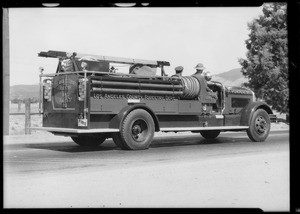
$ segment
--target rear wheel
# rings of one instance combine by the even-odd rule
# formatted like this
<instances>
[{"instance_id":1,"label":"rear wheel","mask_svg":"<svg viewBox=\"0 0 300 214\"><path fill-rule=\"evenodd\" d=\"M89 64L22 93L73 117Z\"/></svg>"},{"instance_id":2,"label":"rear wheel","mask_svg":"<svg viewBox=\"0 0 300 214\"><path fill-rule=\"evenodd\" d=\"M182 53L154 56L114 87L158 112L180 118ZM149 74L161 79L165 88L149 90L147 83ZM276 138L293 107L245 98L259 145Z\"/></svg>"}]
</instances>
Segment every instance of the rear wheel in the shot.
<instances>
[{"instance_id":1,"label":"rear wheel","mask_svg":"<svg viewBox=\"0 0 300 214\"><path fill-rule=\"evenodd\" d=\"M121 136L119 132L115 132L117 133L112 133L112 138L117 147L118 147L125 150L129 148L127 147L126 144L125 145L121 139Z\"/></svg>"},{"instance_id":2,"label":"rear wheel","mask_svg":"<svg viewBox=\"0 0 300 214\"><path fill-rule=\"evenodd\" d=\"M153 119L151 115L147 111L140 109L136 109L129 113L125 118L121 126L121 129L119 133L112 133L112 137L114 141L117 146L123 149L132 150L138 150L147 149L151 143L154 135L155 128Z\"/></svg>"},{"instance_id":3,"label":"rear wheel","mask_svg":"<svg viewBox=\"0 0 300 214\"><path fill-rule=\"evenodd\" d=\"M82 136L80 135L76 137L71 137L73 141L77 144L81 146L87 146L85 147L92 146L98 146L103 143L106 139L107 136L104 134L102 135L100 135L96 137L92 136Z\"/></svg>"},{"instance_id":4,"label":"rear wheel","mask_svg":"<svg viewBox=\"0 0 300 214\"><path fill-rule=\"evenodd\" d=\"M202 136L203 137L206 139L215 139L220 134L220 130L206 130L204 131L200 131L200 133Z\"/></svg>"},{"instance_id":5,"label":"rear wheel","mask_svg":"<svg viewBox=\"0 0 300 214\"><path fill-rule=\"evenodd\" d=\"M254 112L250 122L249 127L247 130L247 134L250 139L255 142L261 142L265 140L268 137L270 129L270 119L268 114L265 110L261 109L259 109Z\"/></svg>"}]
</instances>

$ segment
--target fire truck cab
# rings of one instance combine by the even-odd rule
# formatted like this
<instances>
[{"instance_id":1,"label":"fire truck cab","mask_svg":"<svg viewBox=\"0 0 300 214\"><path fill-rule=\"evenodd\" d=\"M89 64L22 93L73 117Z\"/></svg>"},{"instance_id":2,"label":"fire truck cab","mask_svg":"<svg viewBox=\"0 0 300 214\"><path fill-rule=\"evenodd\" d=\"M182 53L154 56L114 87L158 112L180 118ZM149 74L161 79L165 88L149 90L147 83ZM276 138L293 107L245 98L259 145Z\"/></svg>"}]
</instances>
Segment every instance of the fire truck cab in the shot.
<instances>
[{"instance_id":1,"label":"fire truck cab","mask_svg":"<svg viewBox=\"0 0 300 214\"><path fill-rule=\"evenodd\" d=\"M271 108L263 102L256 102L254 94L251 90L241 87L229 87L215 81L203 81L192 76L174 77L167 76L164 71L164 66L170 66L169 62L114 57L53 51L39 52L38 57L47 57L58 58L58 64L56 72L51 74L40 74L40 111L43 116L43 126L33 128L50 132L56 135L70 136L75 143L81 146L98 146L108 138L112 138L116 145L122 149L133 150L148 149L156 132L179 132L186 131L197 132L207 139L216 138L222 131L246 131L250 139L255 142L263 141L268 137L270 129L270 114L273 114ZM125 64L129 65L128 73L121 73L116 70L114 63ZM206 87L210 88L218 99L212 99L207 92ZM157 69L161 69L160 75L157 75Z\"/></svg>"}]
</instances>

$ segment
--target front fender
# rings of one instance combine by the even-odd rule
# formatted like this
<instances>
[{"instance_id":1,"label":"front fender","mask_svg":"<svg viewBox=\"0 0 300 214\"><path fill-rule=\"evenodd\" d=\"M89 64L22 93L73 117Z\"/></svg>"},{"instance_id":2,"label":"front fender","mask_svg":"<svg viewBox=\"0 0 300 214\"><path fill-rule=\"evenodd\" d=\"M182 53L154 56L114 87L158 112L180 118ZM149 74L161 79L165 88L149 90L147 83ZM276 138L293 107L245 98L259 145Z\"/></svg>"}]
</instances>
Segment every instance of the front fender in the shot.
<instances>
[{"instance_id":1,"label":"front fender","mask_svg":"<svg viewBox=\"0 0 300 214\"><path fill-rule=\"evenodd\" d=\"M251 119L254 112L258 109L263 109L269 114L273 114L272 110L271 109L266 103L259 101L255 102L253 102L247 105L241 112L241 118L240 125L243 126L249 126L250 122Z\"/></svg>"},{"instance_id":2,"label":"front fender","mask_svg":"<svg viewBox=\"0 0 300 214\"><path fill-rule=\"evenodd\" d=\"M159 125L158 119L154 112L147 106L143 104L134 104L136 105L126 106L125 106L117 115L113 117L111 121L110 120L109 128L115 128L120 130L121 129L121 125L126 116L132 111L136 109L142 109L148 112L152 117L154 121L155 125L155 131L159 131L160 130Z\"/></svg>"}]
</instances>

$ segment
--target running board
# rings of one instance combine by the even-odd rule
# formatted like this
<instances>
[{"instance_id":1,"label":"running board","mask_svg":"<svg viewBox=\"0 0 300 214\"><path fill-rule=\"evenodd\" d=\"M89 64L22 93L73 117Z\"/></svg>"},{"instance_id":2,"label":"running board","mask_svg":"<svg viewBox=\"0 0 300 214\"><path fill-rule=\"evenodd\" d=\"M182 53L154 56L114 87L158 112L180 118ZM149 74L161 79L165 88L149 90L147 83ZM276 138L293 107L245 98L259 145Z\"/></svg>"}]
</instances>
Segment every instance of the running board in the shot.
<instances>
[{"instance_id":1,"label":"running board","mask_svg":"<svg viewBox=\"0 0 300 214\"><path fill-rule=\"evenodd\" d=\"M96 129L78 129L66 128L48 127L32 127L29 129L35 130L39 130L53 132L70 133L76 133L80 134L85 133L100 133L115 132L119 132L119 129L108 128Z\"/></svg>"},{"instance_id":2,"label":"running board","mask_svg":"<svg viewBox=\"0 0 300 214\"><path fill-rule=\"evenodd\" d=\"M176 127L160 128L160 131L193 131L210 130L245 130L249 128L249 126L216 126L214 127Z\"/></svg>"},{"instance_id":3,"label":"running board","mask_svg":"<svg viewBox=\"0 0 300 214\"><path fill-rule=\"evenodd\" d=\"M51 132L70 133L82 134L87 133L102 133L115 132L119 132L119 129L108 128L96 129L77 129L67 128L47 127L32 127L29 129L34 130L38 130ZM169 131L192 131L211 130L245 130L249 128L248 126L217 126L215 127L176 127L160 128L160 131L164 132Z\"/></svg>"}]
</instances>

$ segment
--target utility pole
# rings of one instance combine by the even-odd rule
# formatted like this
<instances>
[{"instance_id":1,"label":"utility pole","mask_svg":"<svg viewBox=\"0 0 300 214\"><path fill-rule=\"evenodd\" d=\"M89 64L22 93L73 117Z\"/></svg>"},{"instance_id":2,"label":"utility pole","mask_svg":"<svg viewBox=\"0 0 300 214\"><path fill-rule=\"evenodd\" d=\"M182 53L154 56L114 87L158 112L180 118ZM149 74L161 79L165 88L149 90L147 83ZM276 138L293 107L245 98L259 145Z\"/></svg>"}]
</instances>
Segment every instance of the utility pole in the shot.
<instances>
[{"instance_id":1,"label":"utility pole","mask_svg":"<svg viewBox=\"0 0 300 214\"><path fill-rule=\"evenodd\" d=\"M8 8L2 8L3 13L3 40L2 44L3 50L2 57L3 55L3 135L9 135L9 110L10 90L10 76L9 55L9 12Z\"/></svg>"}]
</instances>

